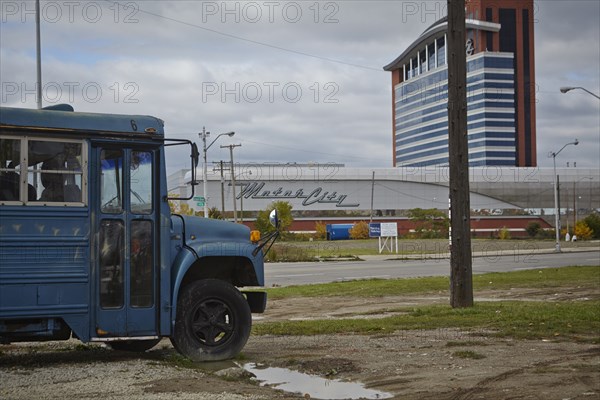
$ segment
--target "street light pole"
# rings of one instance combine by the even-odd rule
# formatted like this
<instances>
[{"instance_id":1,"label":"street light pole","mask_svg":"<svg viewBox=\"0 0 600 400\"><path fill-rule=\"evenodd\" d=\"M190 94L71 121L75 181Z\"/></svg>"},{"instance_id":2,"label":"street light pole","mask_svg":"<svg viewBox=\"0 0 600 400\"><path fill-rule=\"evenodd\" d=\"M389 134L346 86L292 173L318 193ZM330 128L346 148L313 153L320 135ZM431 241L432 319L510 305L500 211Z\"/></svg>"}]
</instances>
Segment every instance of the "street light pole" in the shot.
<instances>
[{"instance_id":1,"label":"street light pole","mask_svg":"<svg viewBox=\"0 0 600 400\"><path fill-rule=\"evenodd\" d=\"M548 156L553 158L553 174L554 196L555 220L555 252L561 252L560 241L560 218L558 206L558 189L557 185L556 162L556 157L563 149L569 145L578 145L579 141L577 139L573 142L570 142L564 145L559 151L555 152L550 152Z\"/></svg>"},{"instance_id":2,"label":"street light pole","mask_svg":"<svg viewBox=\"0 0 600 400\"><path fill-rule=\"evenodd\" d=\"M582 90L595 97L599 99L600 99L600 96L597 95L586 89L582 87L561 87L560 89L561 93L566 93L572 90L578 89Z\"/></svg>"},{"instance_id":3,"label":"street light pole","mask_svg":"<svg viewBox=\"0 0 600 400\"><path fill-rule=\"evenodd\" d=\"M37 108L40 109L42 108L42 80L41 57L41 32L40 9L40 1L36 0L35 16L36 24L36 74L37 80L36 84L37 100Z\"/></svg>"},{"instance_id":4,"label":"street light pole","mask_svg":"<svg viewBox=\"0 0 600 400\"><path fill-rule=\"evenodd\" d=\"M203 186L204 208L203 206L204 213L204 217L208 219L208 207L207 184L207 151L216 141L220 137L224 135L231 137L236 133L234 132L220 133L207 147L206 140L210 133L205 130L204 126L202 131L199 135L203 142Z\"/></svg>"}]
</instances>

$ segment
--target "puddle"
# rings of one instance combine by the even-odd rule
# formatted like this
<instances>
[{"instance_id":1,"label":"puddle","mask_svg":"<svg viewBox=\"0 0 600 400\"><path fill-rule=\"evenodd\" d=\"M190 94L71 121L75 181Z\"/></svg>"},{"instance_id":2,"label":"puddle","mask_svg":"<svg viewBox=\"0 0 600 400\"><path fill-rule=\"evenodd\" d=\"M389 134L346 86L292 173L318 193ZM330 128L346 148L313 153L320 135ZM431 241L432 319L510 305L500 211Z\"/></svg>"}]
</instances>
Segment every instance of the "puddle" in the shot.
<instances>
[{"instance_id":1,"label":"puddle","mask_svg":"<svg viewBox=\"0 0 600 400\"><path fill-rule=\"evenodd\" d=\"M244 369L255 375L257 380L261 382L261 386L268 386L285 391L304 395L308 394L313 399L327 400L364 399L388 399L394 397L390 394L385 392L365 388L363 384L354 382L347 382L322 378L318 376L310 375L284 368L270 367L262 367L252 363L248 363L243 366Z\"/></svg>"}]
</instances>

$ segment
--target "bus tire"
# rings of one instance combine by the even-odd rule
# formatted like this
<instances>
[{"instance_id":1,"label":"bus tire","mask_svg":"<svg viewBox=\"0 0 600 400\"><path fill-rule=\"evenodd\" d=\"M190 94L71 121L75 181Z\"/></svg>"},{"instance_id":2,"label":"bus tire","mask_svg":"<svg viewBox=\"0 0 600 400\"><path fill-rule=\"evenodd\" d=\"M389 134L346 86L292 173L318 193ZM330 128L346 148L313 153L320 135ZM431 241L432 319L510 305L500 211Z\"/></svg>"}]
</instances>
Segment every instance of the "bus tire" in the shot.
<instances>
[{"instance_id":1,"label":"bus tire","mask_svg":"<svg viewBox=\"0 0 600 400\"><path fill-rule=\"evenodd\" d=\"M171 340L175 349L187 357L195 361L216 361L230 359L239 354L249 338L252 322L250 308L245 298L236 287L224 281L212 279L194 281L183 288L178 298L175 325Z\"/></svg>"}]
</instances>

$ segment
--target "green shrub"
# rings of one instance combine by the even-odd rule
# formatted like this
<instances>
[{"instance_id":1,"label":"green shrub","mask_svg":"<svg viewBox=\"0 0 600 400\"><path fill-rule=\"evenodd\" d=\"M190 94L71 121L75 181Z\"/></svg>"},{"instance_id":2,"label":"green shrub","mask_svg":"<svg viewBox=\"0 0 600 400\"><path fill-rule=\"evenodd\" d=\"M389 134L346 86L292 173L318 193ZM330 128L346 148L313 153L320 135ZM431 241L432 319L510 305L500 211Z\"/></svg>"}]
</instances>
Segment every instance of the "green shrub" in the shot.
<instances>
[{"instance_id":1,"label":"green shrub","mask_svg":"<svg viewBox=\"0 0 600 400\"><path fill-rule=\"evenodd\" d=\"M498 232L498 239L503 240L507 240L511 239L511 235L509 230L505 227L502 227Z\"/></svg>"},{"instance_id":2,"label":"green shrub","mask_svg":"<svg viewBox=\"0 0 600 400\"><path fill-rule=\"evenodd\" d=\"M578 240L588 240L593 237L593 230L587 225L585 221L578 221L574 229L574 232Z\"/></svg>"},{"instance_id":3,"label":"green shrub","mask_svg":"<svg viewBox=\"0 0 600 400\"><path fill-rule=\"evenodd\" d=\"M349 232L351 240L352 239L368 239L369 237L369 228L368 224L364 221L360 221L356 223L355 223L353 227L351 228Z\"/></svg>"},{"instance_id":4,"label":"green shrub","mask_svg":"<svg viewBox=\"0 0 600 400\"><path fill-rule=\"evenodd\" d=\"M536 237L538 234L541 228L540 224L538 222L532 221L527 225L526 230L527 234L531 237Z\"/></svg>"},{"instance_id":5,"label":"green shrub","mask_svg":"<svg viewBox=\"0 0 600 400\"><path fill-rule=\"evenodd\" d=\"M315 239L323 240L327 238L327 235L326 224L320 221L317 221L315 225L316 234L315 235Z\"/></svg>"},{"instance_id":6,"label":"green shrub","mask_svg":"<svg viewBox=\"0 0 600 400\"><path fill-rule=\"evenodd\" d=\"M599 214L595 212L583 219L583 220L586 224L592 231L592 238L595 239L600 239L600 214Z\"/></svg>"}]
</instances>

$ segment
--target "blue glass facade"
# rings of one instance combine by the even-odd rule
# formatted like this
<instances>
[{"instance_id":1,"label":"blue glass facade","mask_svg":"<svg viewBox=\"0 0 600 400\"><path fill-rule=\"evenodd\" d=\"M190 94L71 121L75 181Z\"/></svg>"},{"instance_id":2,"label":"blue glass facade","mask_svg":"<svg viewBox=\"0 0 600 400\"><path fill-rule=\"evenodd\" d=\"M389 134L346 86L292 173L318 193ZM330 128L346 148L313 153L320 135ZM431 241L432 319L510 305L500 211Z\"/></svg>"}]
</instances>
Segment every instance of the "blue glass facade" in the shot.
<instances>
[{"instance_id":1,"label":"blue glass facade","mask_svg":"<svg viewBox=\"0 0 600 400\"><path fill-rule=\"evenodd\" d=\"M512 53L496 53L482 52L467 58L467 120L469 155L469 166L509 165L513 167L516 163L514 62ZM448 70L439 51L436 58L438 66L433 68L428 56L424 64L429 68L425 73L420 67L416 76L412 70L406 74L409 79L395 86L395 124L396 166L420 166L448 164L448 116L447 111L448 89ZM410 69L407 65L406 72Z\"/></svg>"}]
</instances>

